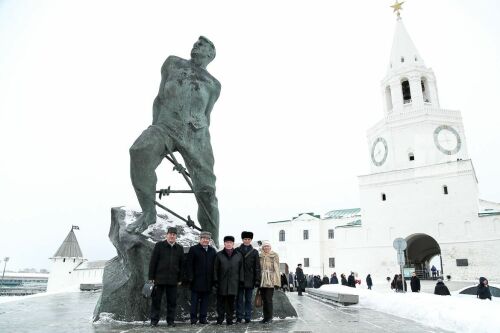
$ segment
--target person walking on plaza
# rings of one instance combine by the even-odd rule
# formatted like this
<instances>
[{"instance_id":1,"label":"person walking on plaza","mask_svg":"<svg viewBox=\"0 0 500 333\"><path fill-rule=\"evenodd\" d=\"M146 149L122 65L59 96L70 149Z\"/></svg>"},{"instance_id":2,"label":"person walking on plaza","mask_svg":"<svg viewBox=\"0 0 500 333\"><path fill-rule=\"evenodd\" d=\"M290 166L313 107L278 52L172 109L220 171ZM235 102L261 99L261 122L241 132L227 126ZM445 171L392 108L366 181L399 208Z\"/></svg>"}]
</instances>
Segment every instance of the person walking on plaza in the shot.
<instances>
[{"instance_id":1,"label":"person walking on plaza","mask_svg":"<svg viewBox=\"0 0 500 333\"><path fill-rule=\"evenodd\" d=\"M189 249L186 266L186 274L191 290L191 307L190 314L191 324L193 325L197 323L199 318L199 324L208 324L207 317L207 312L209 295L212 289L214 272L214 263L216 254L216 250L212 247L209 244L211 237L211 233L207 232L201 232L200 237L199 244L193 246Z\"/></svg>"},{"instance_id":2,"label":"person walking on plaza","mask_svg":"<svg viewBox=\"0 0 500 333\"><path fill-rule=\"evenodd\" d=\"M438 279L435 287L434 294L437 295L445 296L447 295L451 296L449 289L447 287L442 280L443 279Z\"/></svg>"},{"instance_id":3,"label":"person walking on plaza","mask_svg":"<svg viewBox=\"0 0 500 333\"><path fill-rule=\"evenodd\" d=\"M437 277L437 272L438 272L436 267L435 267L433 264L431 268L432 276L433 279Z\"/></svg>"},{"instance_id":4,"label":"person walking on plaza","mask_svg":"<svg viewBox=\"0 0 500 333\"><path fill-rule=\"evenodd\" d=\"M368 289L371 290L371 289L373 285L372 278L371 279L371 274L368 274L366 278L366 281Z\"/></svg>"},{"instance_id":5,"label":"person walking on plaza","mask_svg":"<svg viewBox=\"0 0 500 333\"><path fill-rule=\"evenodd\" d=\"M480 277L479 282L479 284L477 288L477 297L480 299L489 299L491 302L492 298L491 292L489 288L488 281L485 277Z\"/></svg>"},{"instance_id":6,"label":"person walking on plaza","mask_svg":"<svg viewBox=\"0 0 500 333\"><path fill-rule=\"evenodd\" d=\"M214 266L214 284L217 291L217 324L221 325L226 317L226 325L233 325L235 298L238 293L239 286L244 282L243 262L243 258L240 252L234 250L234 236L224 236L224 248L216 254Z\"/></svg>"},{"instance_id":7,"label":"person walking on plaza","mask_svg":"<svg viewBox=\"0 0 500 333\"><path fill-rule=\"evenodd\" d=\"M412 293L413 292L420 292L421 287L420 284L420 279L417 277L415 272L413 272L412 275L410 283Z\"/></svg>"},{"instance_id":8,"label":"person walking on plaza","mask_svg":"<svg viewBox=\"0 0 500 333\"><path fill-rule=\"evenodd\" d=\"M302 269L302 264L299 263L297 266L295 275L297 283L297 286L298 296L303 296L302 292L304 292L307 284L307 281Z\"/></svg>"},{"instance_id":9,"label":"person walking on plaza","mask_svg":"<svg viewBox=\"0 0 500 333\"><path fill-rule=\"evenodd\" d=\"M242 255L243 259L244 282L239 286L236 309L236 322L240 324L244 318L245 323L250 323L252 316L252 301L254 288L260 287L261 269L258 251L252 247L251 243L253 238L253 233L248 231L243 231L241 235L243 243L236 250Z\"/></svg>"},{"instance_id":10,"label":"person walking on plaza","mask_svg":"<svg viewBox=\"0 0 500 333\"><path fill-rule=\"evenodd\" d=\"M278 289L280 285L280 268L279 257L277 253L271 250L271 244L265 240L262 245L262 250L260 254L260 262L262 273L260 289L263 305L263 319L260 323L266 324L271 323L273 318L273 300L274 288Z\"/></svg>"},{"instance_id":11,"label":"person walking on plaza","mask_svg":"<svg viewBox=\"0 0 500 333\"><path fill-rule=\"evenodd\" d=\"M338 278L336 274L336 272L334 272L331 277L330 282L330 284L337 284L339 283Z\"/></svg>"},{"instance_id":12,"label":"person walking on plaza","mask_svg":"<svg viewBox=\"0 0 500 333\"><path fill-rule=\"evenodd\" d=\"M184 254L183 247L176 243L177 229L173 227L169 227L167 231L166 240L157 242L154 247L150 261L148 279L154 283L154 288L152 294L152 300L150 320L152 326L157 326L160 318L161 301L164 293L166 294L167 308L167 325L174 328L174 324L177 296L177 286L181 284L182 270L184 258Z\"/></svg>"}]
</instances>

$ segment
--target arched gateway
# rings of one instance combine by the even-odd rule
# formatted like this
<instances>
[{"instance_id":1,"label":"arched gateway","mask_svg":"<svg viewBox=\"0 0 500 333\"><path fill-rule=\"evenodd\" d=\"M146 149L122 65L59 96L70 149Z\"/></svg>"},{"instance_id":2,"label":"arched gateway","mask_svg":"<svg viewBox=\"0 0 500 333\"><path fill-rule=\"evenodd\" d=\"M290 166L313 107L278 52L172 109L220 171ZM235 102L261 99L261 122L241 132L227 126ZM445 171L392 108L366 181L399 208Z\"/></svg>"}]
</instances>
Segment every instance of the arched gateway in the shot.
<instances>
[{"instance_id":1,"label":"arched gateway","mask_svg":"<svg viewBox=\"0 0 500 333\"><path fill-rule=\"evenodd\" d=\"M405 251L406 263L406 268L414 268L415 271L420 278L427 278L431 277L430 267L429 267L431 259L438 255L440 259L440 264L437 268L441 276L443 273L443 268L441 258L441 250L439 245L436 240L427 234L417 233L406 237L407 247Z\"/></svg>"}]
</instances>

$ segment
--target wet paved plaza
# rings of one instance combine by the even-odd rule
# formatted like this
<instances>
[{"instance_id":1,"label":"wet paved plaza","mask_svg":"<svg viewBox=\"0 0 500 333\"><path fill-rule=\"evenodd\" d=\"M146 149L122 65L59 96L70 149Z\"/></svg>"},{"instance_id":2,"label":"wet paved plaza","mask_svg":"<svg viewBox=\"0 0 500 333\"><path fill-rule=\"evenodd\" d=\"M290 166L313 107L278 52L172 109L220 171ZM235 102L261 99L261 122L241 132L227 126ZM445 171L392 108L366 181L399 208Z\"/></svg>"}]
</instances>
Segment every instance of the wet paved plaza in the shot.
<instances>
[{"instance_id":1,"label":"wet paved plaza","mask_svg":"<svg viewBox=\"0 0 500 333\"><path fill-rule=\"evenodd\" d=\"M98 323L92 323L91 318L99 293L65 293L24 299L0 304L0 333L21 333L25 332L56 333L70 332L75 333L95 333L114 332L118 333L159 332L200 332L204 333L219 332L246 332L250 333L267 332L281 332L298 333L315 332L319 333L344 332L396 332L400 333L413 332L445 332L445 331L424 326L415 322L375 311L361 308L336 306L323 303L307 296L299 297L294 293L287 293L300 318L276 320L271 325L264 325L257 322L228 326L218 326L214 324L192 326L187 323L177 323L176 328L167 328L165 322L161 321L158 327L152 328L141 322L129 323L104 320Z\"/></svg>"}]
</instances>

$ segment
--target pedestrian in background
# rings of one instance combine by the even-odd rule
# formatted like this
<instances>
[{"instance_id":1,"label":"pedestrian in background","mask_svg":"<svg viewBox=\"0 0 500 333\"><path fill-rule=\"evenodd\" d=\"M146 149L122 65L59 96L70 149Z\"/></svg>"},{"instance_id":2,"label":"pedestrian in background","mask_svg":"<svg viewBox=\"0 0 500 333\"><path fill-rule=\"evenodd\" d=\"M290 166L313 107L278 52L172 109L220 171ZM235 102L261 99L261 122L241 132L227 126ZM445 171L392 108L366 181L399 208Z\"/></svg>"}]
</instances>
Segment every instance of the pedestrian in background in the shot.
<instances>
[{"instance_id":1,"label":"pedestrian in background","mask_svg":"<svg viewBox=\"0 0 500 333\"><path fill-rule=\"evenodd\" d=\"M417 277L415 272L413 272L412 275L410 283L412 293L413 292L420 292L421 287L420 285L420 281L418 277Z\"/></svg>"},{"instance_id":2,"label":"pedestrian in background","mask_svg":"<svg viewBox=\"0 0 500 333\"><path fill-rule=\"evenodd\" d=\"M334 272L331 277L330 280L330 284L338 284L339 282L337 277L336 272Z\"/></svg>"},{"instance_id":3,"label":"pedestrian in background","mask_svg":"<svg viewBox=\"0 0 500 333\"><path fill-rule=\"evenodd\" d=\"M371 276L371 274L368 274L366 278L366 282L369 290L371 290L373 284Z\"/></svg>"},{"instance_id":4,"label":"pedestrian in background","mask_svg":"<svg viewBox=\"0 0 500 333\"><path fill-rule=\"evenodd\" d=\"M298 296L303 296L302 292L304 292L307 284L307 281L302 269L302 264L299 263L297 266L295 275L297 283L297 286Z\"/></svg>"},{"instance_id":5,"label":"pedestrian in background","mask_svg":"<svg viewBox=\"0 0 500 333\"><path fill-rule=\"evenodd\" d=\"M406 281L402 276L400 273L398 276L397 274L396 285L396 292L405 292L407 289L407 285Z\"/></svg>"},{"instance_id":6,"label":"pedestrian in background","mask_svg":"<svg viewBox=\"0 0 500 333\"><path fill-rule=\"evenodd\" d=\"M354 272L351 272L351 273L348 278L347 283L348 286L354 288L356 288L356 283L355 279Z\"/></svg>"},{"instance_id":7,"label":"pedestrian in background","mask_svg":"<svg viewBox=\"0 0 500 333\"><path fill-rule=\"evenodd\" d=\"M348 282L345 276L346 275L342 273L341 276L341 284L345 286L348 286Z\"/></svg>"},{"instance_id":8,"label":"pedestrian in background","mask_svg":"<svg viewBox=\"0 0 500 333\"><path fill-rule=\"evenodd\" d=\"M477 297L480 299L489 299L491 302L492 298L491 291L490 292L488 281L485 277L480 277L479 282L479 284L477 288Z\"/></svg>"},{"instance_id":9,"label":"pedestrian in background","mask_svg":"<svg viewBox=\"0 0 500 333\"><path fill-rule=\"evenodd\" d=\"M444 296L449 295L451 296L450 292L446 285L444 284L443 280L439 278L435 287L434 294L436 295L440 295Z\"/></svg>"}]
</instances>

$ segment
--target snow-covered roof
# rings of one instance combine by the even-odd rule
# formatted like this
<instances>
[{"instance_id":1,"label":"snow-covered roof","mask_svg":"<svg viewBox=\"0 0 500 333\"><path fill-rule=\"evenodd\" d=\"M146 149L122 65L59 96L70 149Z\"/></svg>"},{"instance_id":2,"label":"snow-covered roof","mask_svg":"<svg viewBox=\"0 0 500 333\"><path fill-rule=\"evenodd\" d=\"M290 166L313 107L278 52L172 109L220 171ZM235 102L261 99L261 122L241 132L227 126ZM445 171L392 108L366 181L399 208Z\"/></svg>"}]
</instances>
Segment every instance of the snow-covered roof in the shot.
<instances>
[{"instance_id":1,"label":"snow-covered roof","mask_svg":"<svg viewBox=\"0 0 500 333\"><path fill-rule=\"evenodd\" d=\"M298 216L293 218L292 220L295 221L315 220L319 220L321 216L317 215L316 216L313 212L309 212L307 213L299 213Z\"/></svg>"},{"instance_id":2,"label":"snow-covered roof","mask_svg":"<svg viewBox=\"0 0 500 333\"><path fill-rule=\"evenodd\" d=\"M71 229L71 230L59 248L56 252L53 257L79 258L83 258L83 255L75 235L73 231L73 229Z\"/></svg>"},{"instance_id":3,"label":"snow-covered roof","mask_svg":"<svg viewBox=\"0 0 500 333\"><path fill-rule=\"evenodd\" d=\"M76 266L75 270L81 270L100 269L104 269L105 266L108 260L97 260L95 261L86 261L82 263L77 267Z\"/></svg>"},{"instance_id":4,"label":"snow-covered roof","mask_svg":"<svg viewBox=\"0 0 500 333\"><path fill-rule=\"evenodd\" d=\"M333 210L328 212L323 216L326 218L340 219L344 218L348 218L352 217L361 216L361 209L359 208L353 208L351 209L347 209Z\"/></svg>"},{"instance_id":5,"label":"snow-covered roof","mask_svg":"<svg viewBox=\"0 0 500 333\"><path fill-rule=\"evenodd\" d=\"M479 217L482 217L496 215L500 215L500 203L497 203L480 199L479 202L479 214L478 212Z\"/></svg>"},{"instance_id":6,"label":"snow-covered roof","mask_svg":"<svg viewBox=\"0 0 500 333\"><path fill-rule=\"evenodd\" d=\"M344 224L336 226L336 228L346 228L357 227L361 227L362 223L361 219L359 219L357 220L348 222Z\"/></svg>"}]
</instances>

